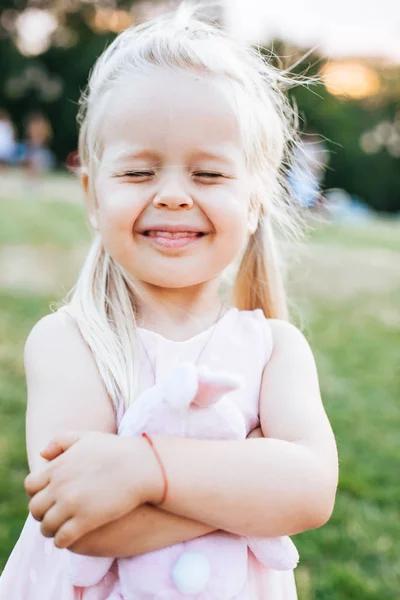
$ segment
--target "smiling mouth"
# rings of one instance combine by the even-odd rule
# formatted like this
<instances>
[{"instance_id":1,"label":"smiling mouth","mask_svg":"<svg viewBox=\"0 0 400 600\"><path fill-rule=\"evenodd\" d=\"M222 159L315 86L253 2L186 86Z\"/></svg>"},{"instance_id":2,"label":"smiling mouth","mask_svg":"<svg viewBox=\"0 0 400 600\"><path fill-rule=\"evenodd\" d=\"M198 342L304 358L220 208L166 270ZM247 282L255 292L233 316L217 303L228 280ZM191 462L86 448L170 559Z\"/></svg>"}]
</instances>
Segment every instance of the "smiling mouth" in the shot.
<instances>
[{"instance_id":1,"label":"smiling mouth","mask_svg":"<svg viewBox=\"0 0 400 600\"><path fill-rule=\"evenodd\" d=\"M197 238L205 236L207 234L204 232L177 231L175 232L170 231L154 230L148 230L143 232L144 237L157 238L174 239L193 238Z\"/></svg>"},{"instance_id":2,"label":"smiling mouth","mask_svg":"<svg viewBox=\"0 0 400 600\"><path fill-rule=\"evenodd\" d=\"M179 252L194 245L204 238L209 235L208 232L192 231L185 231L181 230L177 231L163 230L145 230L140 234L151 244L163 252L166 251L174 253L178 251Z\"/></svg>"}]
</instances>

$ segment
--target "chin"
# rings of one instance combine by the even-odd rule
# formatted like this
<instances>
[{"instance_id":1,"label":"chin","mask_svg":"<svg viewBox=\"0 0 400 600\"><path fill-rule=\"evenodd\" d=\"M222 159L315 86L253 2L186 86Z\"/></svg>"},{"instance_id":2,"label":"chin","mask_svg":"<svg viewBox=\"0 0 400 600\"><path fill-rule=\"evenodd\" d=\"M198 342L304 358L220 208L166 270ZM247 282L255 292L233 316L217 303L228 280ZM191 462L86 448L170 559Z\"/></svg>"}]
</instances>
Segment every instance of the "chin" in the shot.
<instances>
[{"instance_id":1,"label":"chin","mask_svg":"<svg viewBox=\"0 0 400 600\"><path fill-rule=\"evenodd\" d=\"M191 287L204 283L219 276L220 271L210 267L210 269L200 269L193 266L179 266L177 264L168 266L165 265L161 268L147 269L145 272L135 273L134 278L147 284L158 287L168 289L175 289Z\"/></svg>"},{"instance_id":2,"label":"chin","mask_svg":"<svg viewBox=\"0 0 400 600\"><path fill-rule=\"evenodd\" d=\"M166 277L166 276L150 278L148 276L146 279L142 278L141 281L150 285L161 288L168 289L179 289L186 288L198 285L203 283L208 279L202 279L186 276L180 276L176 274L171 277Z\"/></svg>"}]
</instances>

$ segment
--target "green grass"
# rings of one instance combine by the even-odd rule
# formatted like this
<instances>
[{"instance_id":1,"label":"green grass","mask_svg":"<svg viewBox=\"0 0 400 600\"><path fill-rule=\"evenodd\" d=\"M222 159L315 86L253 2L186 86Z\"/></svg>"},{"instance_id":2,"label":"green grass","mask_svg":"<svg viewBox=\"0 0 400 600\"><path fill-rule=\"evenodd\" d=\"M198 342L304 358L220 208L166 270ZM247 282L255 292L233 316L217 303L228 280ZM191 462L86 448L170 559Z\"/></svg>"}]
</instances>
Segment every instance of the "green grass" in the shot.
<instances>
[{"instance_id":1,"label":"green grass","mask_svg":"<svg viewBox=\"0 0 400 600\"><path fill-rule=\"evenodd\" d=\"M299 599L366 599L397 598L400 584L400 522L398 514L398 505L400 494L399 476L400 444L400 414L398 403L400 384L400 331L382 326L380 319L360 316L359 299L338 306L333 303L313 303L309 326L309 340L314 350L318 367L324 403L336 437L340 460L340 484L334 513L329 523L320 529L307 532L295 537L301 556L300 568L310 572L312 594L299 589Z\"/></svg>"},{"instance_id":2,"label":"green grass","mask_svg":"<svg viewBox=\"0 0 400 600\"><path fill-rule=\"evenodd\" d=\"M360 249L378 249L400 251L400 220L394 221L377 219L369 223L359 224L316 224L314 229L310 235L310 241L336 244L347 248Z\"/></svg>"},{"instance_id":3,"label":"green grass","mask_svg":"<svg viewBox=\"0 0 400 600\"><path fill-rule=\"evenodd\" d=\"M336 437L340 459L340 484L334 513L329 523L322 528L305 532L293 537L301 557L296 573L299 600L393 600L400 595L400 522L398 511L400 492L399 474L400 454L400 412L399 408L400 372L400 289L395 288L389 293L382 294L376 289L340 299L332 295L307 298L306 333L316 357L324 403ZM0 294L0 412L2 424L0 438L0 571L17 539L27 514L27 498L22 486L27 469L24 437L25 417L25 387L22 359L24 341L32 325L49 310L49 302L58 299L39 296L26 291L17 293L4 289ZM31 205L1 201L0 210L4 216L0 228L0 244L48 244L72 246L86 242L87 237L80 206L45 202ZM337 245L351 250L378 249L390 250L400 256L399 224L376 222L363 227L324 226L313 233L312 240L318 243L318 252L323 252L324 245ZM391 315L392 323L381 317L383 312Z\"/></svg>"},{"instance_id":4,"label":"green grass","mask_svg":"<svg viewBox=\"0 0 400 600\"><path fill-rule=\"evenodd\" d=\"M62 247L69 247L75 244L89 241L89 230L85 221L83 208L78 204L71 204L55 202L41 202L24 199L8 199L0 198L0 214L6 216L0 220L0 245L14 245L18 244L38 246L43 245L52 245Z\"/></svg>"},{"instance_id":5,"label":"green grass","mask_svg":"<svg viewBox=\"0 0 400 600\"><path fill-rule=\"evenodd\" d=\"M29 331L35 322L49 311L49 300L28 295L19 296L2 292L0 296L0 411L1 420L0 441L0 513L0 570L1 570L20 532L27 513L28 500L23 487L23 480L28 471L25 444L25 422L26 390L23 367L23 345Z\"/></svg>"}]
</instances>

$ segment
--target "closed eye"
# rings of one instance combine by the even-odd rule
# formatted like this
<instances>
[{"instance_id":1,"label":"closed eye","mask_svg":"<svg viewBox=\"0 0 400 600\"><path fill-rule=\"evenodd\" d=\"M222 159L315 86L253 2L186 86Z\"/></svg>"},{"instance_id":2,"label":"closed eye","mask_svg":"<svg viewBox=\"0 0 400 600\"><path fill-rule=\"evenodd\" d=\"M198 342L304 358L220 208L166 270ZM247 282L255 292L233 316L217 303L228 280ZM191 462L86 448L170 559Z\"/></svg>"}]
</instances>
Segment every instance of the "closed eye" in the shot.
<instances>
[{"instance_id":1,"label":"closed eye","mask_svg":"<svg viewBox=\"0 0 400 600\"><path fill-rule=\"evenodd\" d=\"M155 173L151 171L127 171L117 176L122 177L133 177L137 178L144 177L151 177Z\"/></svg>"},{"instance_id":2,"label":"closed eye","mask_svg":"<svg viewBox=\"0 0 400 600\"><path fill-rule=\"evenodd\" d=\"M152 171L128 171L115 175L120 178L125 177L136 179L140 179L152 177L156 174ZM214 172L197 172L192 174L195 177L199 177L203 179L214 180L225 177L222 173Z\"/></svg>"},{"instance_id":3,"label":"closed eye","mask_svg":"<svg viewBox=\"0 0 400 600\"><path fill-rule=\"evenodd\" d=\"M223 177L224 176L220 173L214 172L198 172L193 174L196 176L198 176L213 179L221 177Z\"/></svg>"}]
</instances>

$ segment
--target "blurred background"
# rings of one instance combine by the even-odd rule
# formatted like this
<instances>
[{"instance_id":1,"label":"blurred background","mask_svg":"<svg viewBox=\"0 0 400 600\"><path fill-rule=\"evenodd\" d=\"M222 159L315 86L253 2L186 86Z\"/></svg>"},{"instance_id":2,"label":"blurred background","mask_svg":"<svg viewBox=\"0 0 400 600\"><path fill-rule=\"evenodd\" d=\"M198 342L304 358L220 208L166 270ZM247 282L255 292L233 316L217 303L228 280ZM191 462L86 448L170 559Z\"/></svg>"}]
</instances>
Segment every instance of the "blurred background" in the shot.
<instances>
[{"instance_id":1,"label":"blurred background","mask_svg":"<svg viewBox=\"0 0 400 600\"><path fill-rule=\"evenodd\" d=\"M302 147L288 176L293 192L293 202L299 203L311 228L301 247L285 244L289 260L288 285L294 319L311 343L317 361L324 403L338 442L341 472L337 503L331 521L322 528L293 537L302 558L296 572L299 600L377 600L398 598L400 586L400 521L399 516L400 408L400 5L398 0L273 1L265 0L225 0L214 15L235 37L273 51L275 65L320 78L320 83L288 91L301 116ZM27 500L22 483L27 471L25 443L25 416L26 396L23 367L23 344L30 329L73 284L90 238L82 206L82 194L75 174L77 137L76 115L78 99L94 61L119 31L144 18L171 9L177 2L100 0L0 0L0 482L0 573L19 534L27 514Z\"/></svg>"}]
</instances>

